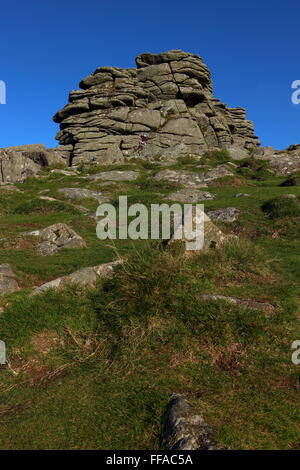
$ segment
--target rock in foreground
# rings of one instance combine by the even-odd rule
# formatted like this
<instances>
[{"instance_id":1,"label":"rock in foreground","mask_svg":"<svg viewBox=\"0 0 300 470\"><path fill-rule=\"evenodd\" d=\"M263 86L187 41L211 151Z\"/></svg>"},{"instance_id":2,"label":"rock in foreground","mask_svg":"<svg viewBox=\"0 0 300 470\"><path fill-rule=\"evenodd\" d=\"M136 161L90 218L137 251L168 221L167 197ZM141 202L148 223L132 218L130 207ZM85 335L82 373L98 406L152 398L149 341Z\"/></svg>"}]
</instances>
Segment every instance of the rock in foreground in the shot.
<instances>
[{"instance_id":1,"label":"rock in foreground","mask_svg":"<svg viewBox=\"0 0 300 470\"><path fill-rule=\"evenodd\" d=\"M173 393L167 407L166 412L165 423L162 438L162 448L166 450L221 450L212 436L212 431L200 415L195 414L190 405L182 395Z\"/></svg>"},{"instance_id":2,"label":"rock in foreground","mask_svg":"<svg viewBox=\"0 0 300 470\"><path fill-rule=\"evenodd\" d=\"M90 288L95 287L96 283L99 279L108 279L112 277L116 268L121 264L121 261L114 261L114 262L102 264L92 267L83 268L73 273L56 279L52 281L46 283L38 287L33 291L32 295L38 295L50 289L57 289L65 287L72 284L78 285Z\"/></svg>"},{"instance_id":3,"label":"rock in foreground","mask_svg":"<svg viewBox=\"0 0 300 470\"><path fill-rule=\"evenodd\" d=\"M85 241L73 230L67 225L62 223L58 223L41 230L37 230L30 232L25 232L21 235L26 236L32 236L41 238L41 243L38 244L38 249L39 253L45 256L54 254L61 249L66 248L79 248L86 247Z\"/></svg>"}]
</instances>

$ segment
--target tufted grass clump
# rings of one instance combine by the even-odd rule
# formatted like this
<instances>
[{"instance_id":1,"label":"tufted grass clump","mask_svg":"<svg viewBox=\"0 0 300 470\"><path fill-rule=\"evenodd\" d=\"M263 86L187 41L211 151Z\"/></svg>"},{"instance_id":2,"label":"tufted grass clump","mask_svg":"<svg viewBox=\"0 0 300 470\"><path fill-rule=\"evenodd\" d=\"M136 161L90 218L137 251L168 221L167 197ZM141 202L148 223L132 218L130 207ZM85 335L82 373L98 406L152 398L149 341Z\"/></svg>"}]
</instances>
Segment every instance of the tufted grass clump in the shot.
<instances>
[{"instance_id":1,"label":"tufted grass clump","mask_svg":"<svg viewBox=\"0 0 300 470\"><path fill-rule=\"evenodd\" d=\"M286 198L281 197L277 197L266 202L262 206L263 211L269 218L273 219L277 219L289 217L300 217L300 205L298 199Z\"/></svg>"},{"instance_id":2,"label":"tufted grass clump","mask_svg":"<svg viewBox=\"0 0 300 470\"><path fill-rule=\"evenodd\" d=\"M81 212L70 204L66 204L62 202L58 201L49 201L41 199L36 198L31 200L22 202L13 209L12 213L17 215L22 214L42 214L52 212L66 212L70 214L74 214L75 215Z\"/></svg>"},{"instance_id":3,"label":"tufted grass clump","mask_svg":"<svg viewBox=\"0 0 300 470\"><path fill-rule=\"evenodd\" d=\"M291 176L283 182L279 185L283 187L296 186L300 186L300 173L298 173Z\"/></svg>"},{"instance_id":4,"label":"tufted grass clump","mask_svg":"<svg viewBox=\"0 0 300 470\"><path fill-rule=\"evenodd\" d=\"M247 178L255 180L260 181L266 180L270 175L268 168L268 162L263 160L257 160L250 157L240 162L239 166L237 170L237 173Z\"/></svg>"},{"instance_id":5,"label":"tufted grass clump","mask_svg":"<svg viewBox=\"0 0 300 470\"><path fill-rule=\"evenodd\" d=\"M207 152L203 155L201 159L201 163L210 165L214 166L232 161L229 151L225 149L221 150L216 150Z\"/></svg>"}]
</instances>

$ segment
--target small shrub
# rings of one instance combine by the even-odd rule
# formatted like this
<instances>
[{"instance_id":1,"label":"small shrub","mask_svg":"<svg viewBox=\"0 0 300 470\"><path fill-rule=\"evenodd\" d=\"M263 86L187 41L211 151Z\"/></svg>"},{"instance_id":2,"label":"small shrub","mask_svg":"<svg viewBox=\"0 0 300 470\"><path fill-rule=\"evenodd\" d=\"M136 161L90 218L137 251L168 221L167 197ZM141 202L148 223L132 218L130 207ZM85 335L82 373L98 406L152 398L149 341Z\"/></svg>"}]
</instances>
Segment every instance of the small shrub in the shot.
<instances>
[{"instance_id":1,"label":"small shrub","mask_svg":"<svg viewBox=\"0 0 300 470\"><path fill-rule=\"evenodd\" d=\"M290 186L300 186L300 174L296 174L292 176L291 176L286 180L282 183L279 185L283 187Z\"/></svg>"},{"instance_id":2,"label":"small shrub","mask_svg":"<svg viewBox=\"0 0 300 470\"><path fill-rule=\"evenodd\" d=\"M251 158L244 159L240 164L238 170L237 168L237 173L247 178L256 180L260 181L264 180L269 176L268 167L268 162L263 160L257 160L250 157Z\"/></svg>"},{"instance_id":3,"label":"small shrub","mask_svg":"<svg viewBox=\"0 0 300 470\"><path fill-rule=\"evenodd\" d=\"M230 154L227 149L222 149L224 150L218 150L206 152L203 156L201 160L202 163L207 164L214 165L223 164L232 161Z\"/></svg>"},{"instance_id":4,"label":"small shrub","mask_svg":"<svg viewBox=\"0 0 300 470\"><path fill-rule=\"evenodd\" d=\"M262 206L262 210L272 219L282 218L287 217L295 217L300 216L300 207L299 203L297 199L291 199L278 197L266 202Z\"/></svg>"},{"instance_id":5,"label":"small shrub","mask_svg":"<svg viewBox=\"0 0 300 470\"><path fill-rule=\"evenodd\" d=\"M194 165L199 163L199 159L196 158L188 155L186 156L178 157L176 160L178 164L183 166L186 165Z\"/></svg>"}]
</instances>

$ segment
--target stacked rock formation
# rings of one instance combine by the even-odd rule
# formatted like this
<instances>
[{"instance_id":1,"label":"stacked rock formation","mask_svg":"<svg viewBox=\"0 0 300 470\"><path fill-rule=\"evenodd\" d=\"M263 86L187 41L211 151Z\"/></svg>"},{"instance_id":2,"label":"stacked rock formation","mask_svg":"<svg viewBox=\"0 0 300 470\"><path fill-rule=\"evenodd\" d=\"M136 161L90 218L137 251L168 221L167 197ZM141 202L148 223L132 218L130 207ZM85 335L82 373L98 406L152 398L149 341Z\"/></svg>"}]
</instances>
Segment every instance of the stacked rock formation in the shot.
<instances>
[{"instance_id":1,"label":"stacked rock formation","mask_svg":"<svg viewBox=\"0 0 300 470\"><path fill-rule=\"evenodd\" d=\"M177 50L157 54L145 53L136 58L137 69L124 69L112 67L100 67L91 75L82 80L80 84L81 90L71 91L68 104L53 117L54 121L60 124L60 131L56 137L62 147L58 147L69 161L97 161L101 163L109 163L129 157L140 156L165 158L193 154L200 155L211 148L227 148L234 146L241 148L251 148L259 145L258 139L254 134L252 122L247 120L244 108L229 108L213 96L210 71L199 56ZM146 145L140 146L141 136L146 132L149 139Z\"/></svg>"}]
</instances>

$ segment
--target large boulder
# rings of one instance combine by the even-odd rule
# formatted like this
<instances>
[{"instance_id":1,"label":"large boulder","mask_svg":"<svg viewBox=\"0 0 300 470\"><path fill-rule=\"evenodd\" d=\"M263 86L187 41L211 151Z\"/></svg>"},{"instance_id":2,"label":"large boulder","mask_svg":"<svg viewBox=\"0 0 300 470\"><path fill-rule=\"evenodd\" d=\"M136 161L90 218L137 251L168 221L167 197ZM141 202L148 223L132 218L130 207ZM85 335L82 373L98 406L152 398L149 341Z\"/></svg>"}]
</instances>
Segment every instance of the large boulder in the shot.
<instances>
[{"instance_id":1,"label":"large boulder","mask_svg":"<svg viewBox=\"0 0 300 470\"><path fill-rule=\"evenodd\" d=\"M232 239L233 235L226 235L215 225L207 214L200 209L198 213L197 213L195 205L186 212L185 216L190 217L192 222L191 226L187 225L183 231L185 221L184 217L175 225L173 234L168 243L170 245L179 241L185 244L187 254L195 252L203 251L207 252L213 249L219 248L225 243ZM201 244L201 235L203 240L202 246L197 246L199 242Z\"/></svg>"},{"instance_id":2,"label":"large boulder","mask_svg":"<svg viewBox=\"0 0 300 470\"><path fill-rule=\"evenodd\" d=\"M35 144L33 145L28 145L4 148L0 150L0 183L5 183L24 182L30 176L36 176L41 168L45 166L55 166L60 165L65 166L66 162L55 152L46 148L43 144Z\"/></svg>"},{"instance_id":3,"label":"large boulder","mask_svg":"<svg viewBox=\"0 0 300 470\"><path fill-rule=\"evenodd\" d=\"M51 255L62 249L69 248L81 248L86 247L86 243L81 236L80 236L72 229L67 225L62 223L58 223L43 229L29 232L25 232L21 235L28 237L38 237L39 241L38 246L38 252L44 256Z\"/></svg>"},{"instance_id":4,"label":"large boulder","mask_svg":"<svg viewBox=\"0 0 300 470\"><path fill-rule=\"evenodd\" d=\"M0 152L0 183L13 183L17 182L22 183L26 181L29 176L36 176L40 170L40 166L32 160L24 156L22 152L18 152L7 150L2 149Z\"/></svg>"}]
</instances>

